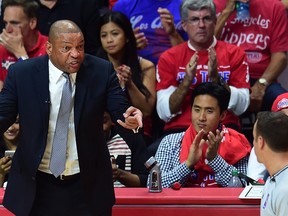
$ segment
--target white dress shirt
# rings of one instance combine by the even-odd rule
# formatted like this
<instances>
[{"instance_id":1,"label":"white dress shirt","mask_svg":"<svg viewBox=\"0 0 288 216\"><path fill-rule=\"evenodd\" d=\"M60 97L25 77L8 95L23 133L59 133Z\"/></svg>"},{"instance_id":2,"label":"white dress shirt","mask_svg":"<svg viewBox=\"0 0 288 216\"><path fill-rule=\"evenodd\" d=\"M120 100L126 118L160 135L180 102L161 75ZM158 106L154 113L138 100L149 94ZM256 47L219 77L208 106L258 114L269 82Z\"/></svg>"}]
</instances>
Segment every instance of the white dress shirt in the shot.
<instances>
[{"instance_id":1,"label":"white dress shirt","mask_svg":"<svg viewBox=\"0 0 288 216\"><path fill-rule=\"evenodd\" d=\"M45 151L38 170L51 174L51 171L49 170L49 166L51 154L53 140L55 132L57 118L60 106L62 91L66 78L62 75L63 71L60 70L53 65L49 59L49 81L50 103L50 110L49 125L48 130L47 143ZM65 170L61 175L72 175L80 172L78 157L76 143L75 129L74 120L74 107L73 105L69 120L68 137L66 155L66 161ZM74 105L74 99L76 86L75 85L76 77L77 73L72 73L74 74L70 74L70 79L72 86L73 94L72 92L73 103Z\"/></svg>"}]
</instances>

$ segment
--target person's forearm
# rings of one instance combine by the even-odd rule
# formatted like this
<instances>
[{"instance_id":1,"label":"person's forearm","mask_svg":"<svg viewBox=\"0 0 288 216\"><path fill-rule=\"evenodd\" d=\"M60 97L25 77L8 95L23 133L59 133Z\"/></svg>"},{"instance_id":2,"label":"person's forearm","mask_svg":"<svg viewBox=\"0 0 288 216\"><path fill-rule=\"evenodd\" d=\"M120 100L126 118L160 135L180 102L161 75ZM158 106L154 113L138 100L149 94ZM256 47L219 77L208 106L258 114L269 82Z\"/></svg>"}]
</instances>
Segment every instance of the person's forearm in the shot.
<instances>
[{"instance_id":1,"label":"person's forearm","mask_svg":"<svg viewBox=\"0 0 288 216\"><path fill-rule=\"evenodd\" d=\"M178 87L171 95L169 99L169 104L170 110L172 114L175 114L180 111L182 104L187 94L189 87L190 86L193 79L194 78L188 78L187 74L186 74L183 80L183 81Z\"/></svg>"},{"instance_id":2,"label":"person's forearm","mask_svg":"<svg viewBox=\"0 0 288 216\"><path fill-rule=\"evenodd\" d=\"M217 17L217 20L214 32L215 37L219 40L220 40L223 28L224 27L227 20L233 11L231 11L224 9L221 14Z\"/></svg>"},{"instance_id":3,"label":"person's forearm","mask_svg":"<svg viewBox=\"0 0 288 216\"><path fill-rule=\"evenodd\" d=\"M208 162L208 164L214 172L215 174L215 179L217 179L217 184L221 185L221 186L225 187L227 186L229 182L231 177L232 169L236 168L239 172L246 174L248 161L249 156L247 156L243 158L235 164L233 165L229 164L219 155L217 155L213 160Z\"/></svg>"},{"instance_id":4,"label":"person's forearm","mask_svg":"<svg viewBox=\"0 0 288 216\"><path fill-rule=\"evenodd\" d=\"M151 115L155 106L156 100L156 98L149 97L147 101L146 98L144 94L139 90L133 82L131 82L130 86L128 86L126 87L130 96L131 101L132 105L138 108L142 111L143 115L144 118Z\"/></svg>"},{"instance_id":5,"label":"person's forearm","mask_svg":"<svg viewBox=\"0 0 288 216\"><path fill-rule=\"evenodd\" d=\"M282 72L283 72L287 65L287 57L286 53L282 52L276 52L278 53L274 53L271 55L271 59L270 63L263 74L262 77L266 79L268 82L269 83L276 81Z\"/></svg>"},{"instance_id":6,"label":"person's forearm","mask_svg":"<svg viewBox=\"0 0 288 216\"><path fill-rule=\"evenodd\" d=\"M185 41L183 39L181 36L180 34L179 36L179 34L176 30L171 34L169 36L170 42L172 46L178 45L179 44Z\"/></svg>"},{"instance_id":7,"label":"person's forearm","mask_svg":"<svg viewBox=\"0 0 288 216\"><path fill-rule=\"evenodd\" d=\"M131 173L120 169L118 169L120 173L117 179L118 181L127 187L140 187L141 185L140 179L139 179L138 175L134 174Z\"/></svg>"},{"instance_id":8,"label":"person's forearm","mask_svg":"<svg viewBox=\"0 0 288 216\"><path fill-rule=\"evenodd\" d=\"M228 110L232 111L234 114L238 116L244 113L247 109L249 105L250 101L249 93L249 89L247 88L237 88L233 86L230 86L231 94L229 103L228 108Z\"/></svg>"},{"instance_id":9,"label":"person's forearm","mask_svg":"<svg viewBox=\"0 0 288 216\"><path fill-rule=\"evenodd\" d=\"M162 179L162 187L166 188L170 188L175 182L179 182L182 186L183 184L184 186L187 175L191 174L192 171L186 166L186 163L183 163L178 166L174 167L173 170L167 170L166 168L162 169L161 167ZM148 179L150 180L149 177Z\"/></svg>"},{"instance_id":10,"label":"person's forearm","mask_svg":"<svg viewBox=\"0 0 288 216\"><path fill-rule=\"evenodd\" d=\"M30 57L28 56L26 51L24 47L23 49L17 49L14 53L15 57L18 59L22 57L26 57L24 58L26 59Z\"/></svg>"}]
</instances>

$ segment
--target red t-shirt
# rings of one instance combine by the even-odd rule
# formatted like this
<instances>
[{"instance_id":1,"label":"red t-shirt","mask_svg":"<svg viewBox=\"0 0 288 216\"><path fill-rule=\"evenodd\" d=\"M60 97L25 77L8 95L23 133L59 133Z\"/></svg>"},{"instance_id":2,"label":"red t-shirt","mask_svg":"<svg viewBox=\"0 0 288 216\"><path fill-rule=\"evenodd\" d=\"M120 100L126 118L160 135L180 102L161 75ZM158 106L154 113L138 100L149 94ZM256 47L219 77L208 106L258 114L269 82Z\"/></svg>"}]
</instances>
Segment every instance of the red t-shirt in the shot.
<instances>
[{"instance_id":1,"label":"red t-shirt","mask_svg":"<svg viewBox=\"0 0 288 216\"><path fill-rule=\"evenodd\" d=\"M225 43L221 41L217 41L215 48L216 52L219 73L229 85L238 88L250 88L249 79L249 71L246 60L246 56L243 50L237 46ZM168 88L169 86L173 86L177 87L183 80L186 72L185 69L188 62L195 51L188 47L188 43L186 42L168 49L160 57L157 68L157 82L156 89L157 91ZM182 113L175 117L165 124L164 130L172 129L187 128L191 123L191 96L193 89L201 83L208 81L208 51L198 51L199 56L196 75L190 86L189 92L186 96L181 108ZM230 112L229 111L223 123L227 125L230 124L234 124L240 126L239 117Z\"/></svg>"},{"instance_id":2,"label":"red t-shirt","mask_svg":"<svg viewBox=\"0 0 288 216\"><path fill-rule=\"evenodd\" d=\"M242 47L245 51L247 55L247 60L249 64L250 76L256 79L260 78L266 69L270 62L271 54L277 52L286 52L288 49L288 36L287 32L288 28L288 22L286 12L284 6L280 1L270 0L255 0L249 1L250 5L250 19L246 21L238 21L236 18L236 11L233 12L228 19L222 31L221 40L226 42L232 44ZM216 6L217 14L221 13L226 6L226 1L220 0L213 0Z\"/></svg>"}]
</instances>

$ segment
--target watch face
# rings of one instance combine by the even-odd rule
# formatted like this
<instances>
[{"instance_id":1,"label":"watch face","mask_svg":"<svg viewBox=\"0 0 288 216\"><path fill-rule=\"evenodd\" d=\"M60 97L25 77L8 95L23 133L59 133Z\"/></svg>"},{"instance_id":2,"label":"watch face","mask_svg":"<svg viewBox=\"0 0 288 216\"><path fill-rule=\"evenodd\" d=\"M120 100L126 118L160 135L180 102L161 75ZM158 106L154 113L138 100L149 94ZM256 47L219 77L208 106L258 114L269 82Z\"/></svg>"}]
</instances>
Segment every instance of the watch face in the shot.
<instances>
[{"instance_id":1,"label":"watch face","mask_svg":"<svg viewBox=\"0 0 288 216\"><path fill-rule=\"evenodd\" d=\"M259 83L264 85L267 86L268 84L267 80L265 78L261 78L257 81L259 81Z\"/></svg>"}]
</instances>

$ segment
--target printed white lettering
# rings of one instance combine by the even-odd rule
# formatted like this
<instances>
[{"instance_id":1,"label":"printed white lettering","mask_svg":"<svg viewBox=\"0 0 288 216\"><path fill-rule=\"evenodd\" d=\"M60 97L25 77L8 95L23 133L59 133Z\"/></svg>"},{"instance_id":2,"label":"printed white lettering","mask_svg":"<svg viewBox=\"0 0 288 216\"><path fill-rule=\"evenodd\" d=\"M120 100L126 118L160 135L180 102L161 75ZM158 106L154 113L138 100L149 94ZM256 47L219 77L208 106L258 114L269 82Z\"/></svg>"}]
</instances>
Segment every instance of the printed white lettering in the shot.
<instances>
[{"instance_id":1,"label":"printed white lettering","mask_svg":"<svg viewBox=\"0 0 288 216\"><path fill-rule=\"evenodd\" d=\"M130 19L131 24L133 29L137 27L135 26L139 26L140 30L144 30L149 28L149 23L141 23L141 22L143 19L143 15L140 15L136 16L132 16ZM163 28L162 24L161 23L160 17L161 16L157 17L153 20L152 20L150 28L153 29L159 29ZM182 28L182 24L180 20L178 23L175 23L175 27L177 30L181 30Z\"/></svg>"}]
</instances>

